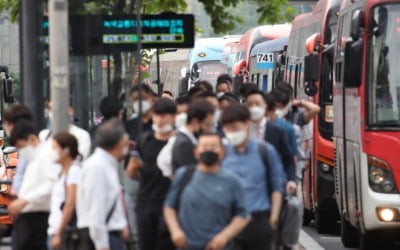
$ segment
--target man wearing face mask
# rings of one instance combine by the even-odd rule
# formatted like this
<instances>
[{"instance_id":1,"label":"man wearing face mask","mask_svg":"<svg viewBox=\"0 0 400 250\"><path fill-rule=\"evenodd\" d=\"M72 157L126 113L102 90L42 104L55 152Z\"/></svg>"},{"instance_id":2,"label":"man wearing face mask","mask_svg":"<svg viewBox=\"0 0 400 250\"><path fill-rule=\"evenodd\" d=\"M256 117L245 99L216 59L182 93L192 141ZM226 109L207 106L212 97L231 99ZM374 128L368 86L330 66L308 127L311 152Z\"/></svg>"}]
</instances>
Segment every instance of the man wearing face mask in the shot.
<instances>
[{"instance_id":1,"label":"man wearing face mask","mask_svg":"<svg viewBox=\"0 0 400 250\"><path fill-rule=\"evenodd\" d=\"M81 183L78 187L76 209L78 221L76 226L84 232L88 233L93 244L92 248L98 250L117 250L124 249L123 239L127 239L128 235L126 218L121 197L122 194L118 174L119 161L123 160L127 155L129 150L128 143L128 136L122 123L117 118L112 118L99 126L96 131L95 138L97 147L94 153L83 163L82 170ZM79 246L78 249L89 249Z\"/></svg>"},{"instance_id":2,"label":"man wearing face mask","mask_svg":"<svg viewBox=\"0 0 400 250\"><path fill-rule=\"evenodd\" d=\"M247 204L251 213L252 220L249 224L234 240L234 245L233 249L248 250L267 250L271 249L273 232L277 227L284 189L284 184L286 178L280 158L274 147L269 143L262 145L258 142L250 139L249 130L251 125L250 114L246 107L239 105L232 105L225 109L222 116L222 121L226 137L230 143L227 148L227 153L222 165L223 168L230 171L239 177L245 189L245 194L247 198ZM265 150L265 159L261 150Z\"/></svg>"},{"instance_id":3,"label":"man wearing face mask","mask_svg":"<svg viewBox=\"0 0 400 250\"><path fill-rule=\"evenodd\" d=\"M129 135L130 141L136 141L139 136L139 128L141 122L142 128L142 132L148 131L152 129L151 110L152 106L156 98L156 96L152 89L148 85L142 84L142 111L142 115L141 119L138 117L128 121L126 124L126 129ZM131 96L133 108L134 112L139 113L139 88L136 86L131 89Z\"/></svg>"},{"instance_id":4,"label":"man wearing face mask","mask_svg":"<svg viewBox=\"0 0 400 250\"><path fill-rule=\"evenodd\" d=\"M253 90L248 95L246 99L246 105L250 112L252 122L250 130L250 138L257 141L262 142L266 141L272 144L278 152L280 156L289 182L286 185L286 191L292 193L296 191L296 172L295 157L297 149L295 136L293 127L289 124L282 121L277 122L276 118L269 116L265 118L266 110L270 108L271 103L269 103L267 107L266 96L260 90Z\"/></svg>"},{"instance_id":5,"label":"man wearing face mask","mask_svg":"<svg viewBox=\"0 0 400 250\"><path fill-rule=\"evenodd\" d=\"M165 176L171 176L179 167L184 166L189 164L193 164L197 162L195 157L193 153L194 148L197 143L197 136L203 132L208 132L213 131L214 127L214 109L212 105L208 102L203 100L196 100L189 105L187 122L185 126L180 128L176 135L176 139L172 151L172 169L166 173L163 172Z\"/></svg>"},{"instance_id":6,"label":"man wearing face mask","mask_svg":"<svg viewBox=\"0 0 400 250\"><path fill-rule=\"evenodd\" d=\"M230 240L242 230L248 222L249 215L244 195L244 191L239 179L228 171L221 168L221 162L225 154L225 152L220 135L213 133L204 133L199 136L199 140L195 150L195 155L199 162L196 166L184 167L180 168L177 172L164 204L164 213L174 244L180 249L200 250L225 249L228 247ZM183 181L187 184L184 187Z\"/></svg>"},{"instance_id":7,"label":"man wearing face mask","mask_svg":"<svg viewBox=\"0 0 400 250\"><path fill-rule=\"evenodd\" d=\"M163 202L167 193L170 184L170 180L163 176L156 162L157 156L161 150L175 133L174 128L174 124L176 112L176 104L171 100L163 98L156 101L153 107L152 116L153 123L151 131L148 131L139 136L136 147L139 157L132 157L127 167L126 171L131 178L135 178L140 172L139 188L136 207L139 237L139 245L141 250L165 249L163 250L174 249L167 231L159 226L162 224L162 212Z\"/></svg>"},{"instance_id":8,"label":"man wearing face mask","mask_svg":"<svg viewBox=\"0 0 400 250\"><path fill-rule=\"evenodd\" d=\"M36 130L30 122L23 120L16 123L13 128L10 139L10 143L18 148L20 154L28 163L18 195L18 199L14 200L9 206L9 210L11 214L16 215L14 222L14 232L15 242L14 249L18 250L33 249L46 249L46 235L50 205L51 195L53 186L56 181L61 169L58 164L51 167L45 162L56 162L58 155L51 147L50 144L40 143Z\"/></svg>"}]
</instances>

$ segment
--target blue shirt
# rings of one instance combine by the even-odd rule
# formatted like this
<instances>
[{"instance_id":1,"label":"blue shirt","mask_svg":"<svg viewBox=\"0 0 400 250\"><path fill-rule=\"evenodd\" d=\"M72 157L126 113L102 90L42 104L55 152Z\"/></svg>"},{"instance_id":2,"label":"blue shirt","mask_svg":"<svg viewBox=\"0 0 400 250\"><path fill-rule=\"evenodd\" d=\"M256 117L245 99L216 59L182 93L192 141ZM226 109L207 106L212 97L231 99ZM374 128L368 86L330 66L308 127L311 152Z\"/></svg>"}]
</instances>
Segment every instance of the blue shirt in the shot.
<instances>
[{"instance_id":1,"label":"blue shirt","mask_svg":"<svg viewBox=\"0 0 400 250\"><path fill-rule=\"evenodd\" d=\"M226 150L227 150L226 156L222 164L223 169L229 170L237 175L240 179L245 191L247 205L252 213L256 212L269 211L271 207L269 196L269 193L277 191L283 193L286 176L283 167L280 157L275 149L271 144L267 144L267 159L270 167L269 172L271 178L267 180L266 175L266 167L265 167L259 150L260 144L250 139L243 153L239 153L232 145L228 145ZM270 179L271 181L270 185L266 184ZM273 190L268 190L268 186L270 186Z\"/></svg>"},{"instance_id":2,"label":"blue shirt","mask_svg":"<svg viewBox=\"0 0 400 250\"><path fill-rule=\"evenodd\" d=\"M298 155L297 144L295 132L294 128L292 124L282 119L277 118L274 123L277 126L283 129L284 130L288 140L289 144L289 146L293 155Z\"/></svg>"},{"instance_id":3,"label":"blue shirt","mask_svg":"<svg viewBox=\"0 0 400 250\"><path fill-rule=\"evenodd\" d=\"M249 215L244 196L244 191L239 179L228 171L222 169L218 172L213 174L208 174L196 169L190 181L184 189L179 200L179 208L178 215L181 226L186 235L188 244L188 249L204 249L212 238L223 230L232 220L236 216L247 218ZM177 209L177 196L186 168L182 167L177 170L168 194L165 201L165 205L172 208Z\"/></svg>"}]
</instances>

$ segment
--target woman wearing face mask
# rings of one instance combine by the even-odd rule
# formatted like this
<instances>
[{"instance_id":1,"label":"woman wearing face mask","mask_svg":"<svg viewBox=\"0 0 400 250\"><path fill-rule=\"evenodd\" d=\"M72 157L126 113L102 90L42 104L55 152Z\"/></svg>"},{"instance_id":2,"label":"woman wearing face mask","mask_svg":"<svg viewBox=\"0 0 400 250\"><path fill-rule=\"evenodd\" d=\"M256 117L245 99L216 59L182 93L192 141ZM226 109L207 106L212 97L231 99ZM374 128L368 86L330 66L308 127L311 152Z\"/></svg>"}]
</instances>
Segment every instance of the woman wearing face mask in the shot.
<instances>
[{"instance_id":1,"label":"woman wearing face mask","mask_svg":"<svg viewBox=\"0 0 400 250\"><path fill-rule=\"evenodd\" d=\"M53 136L51 157L54 162L62 166L62 170L60 176L53 189L51 199L51 209L49 218L48 239L48 249L60 249L61 245L61 234L65 227L70 226L72 227L76 226L75 206L76 200L76 193L77 185L79 185L81 177L81 169L79 165L77 165L75 161L79 154L78 151L78 143L76 138L72 135L66 132L61 132Z\"/></svg>"}]
</instances>

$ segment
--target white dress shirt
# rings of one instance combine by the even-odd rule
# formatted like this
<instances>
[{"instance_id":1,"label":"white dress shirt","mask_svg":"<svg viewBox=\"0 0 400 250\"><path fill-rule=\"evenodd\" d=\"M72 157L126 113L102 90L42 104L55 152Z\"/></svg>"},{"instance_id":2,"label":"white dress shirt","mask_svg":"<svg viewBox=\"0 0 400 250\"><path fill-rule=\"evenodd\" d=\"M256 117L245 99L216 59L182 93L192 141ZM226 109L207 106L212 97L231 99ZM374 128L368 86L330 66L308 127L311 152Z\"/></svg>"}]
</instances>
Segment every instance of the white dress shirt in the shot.
<instances>
[{"instance_id":1,"label":"white dress shirt","mask_svg":"<svg viewBox=\"0 0 400 250\"><path fill-rule=\"evenodd\" d=\"M69 127L69 128L68 132L74 136L75 136L78 142L78 149L79 153L83 156L83 159L85 159L89 156L91 145L91 138L89 133L85 130L79 127L72 124ZM49 139L49 134L51 130L47 129L43 129L39 134L39 138L42 142L47 141L48 137Z\"/></svg>"},{"instance_id":2,"label":"white dress shirt","mask_svg":"<svg viewBox=\"0 0 400 250\"><path fill-rule=\"evenodd\" d=\"M118 164L117 160L103 149L97 148L93 154L83 164L83 171L80 185L78 186L77 197L77 206L78 228L89 228L90 236L95 245L96 249L105 248L109 248L109 241L108 232L113 231L121 231L128 225L125 216L121 199L121 189L118 177ZM113 205L117 198L117 203L108 223L106 221L108 215L112 209Z\"/></svg>"},{"instance_id":3,"label":"white dress shirt","mask_svg":"<svg viewBox=\"0 0 400 250\"><path fill-rule=\"evenodd\" d=\"M175 143L176 139L176 136L172 136L168 141L167 143L162 149L159 153L157 157L157 164L162 173L164 177L169 177L173 175L172 159L172 155L173 147ZM186 135L191 141L194 145L197 145L197 140L195 136L185 127L187 126L183 126L178 129L178 132L180 132Z\"/></svg>"},{"instance_id":4,"label":"white dress shirt","mask_svg":"<svg viewBox=\"0 0 400 250\"><path fill-rule=\"evenodd\" d=\"M20 198L28 201L28 204L22 209L21 213L34 212L45 212L50 211L50 207L51 195L53 187L58 178L61 169L60 165L48 162L48 153L51 148L51 143L42 143L35 150L37 155L27 166L23 177L22 184L18 196Z\"/></svg>"},{"instance_id":5,"label":"white dress shirt","mask_svg":"<svg viewBox=\"0 0 400 250\"><path fill-rule=\"evenodd\" d=\"M260 124L257 124L253 122L251 123L250 134L250 139L260 142L264 142L265 135L267 122L267 118L265 117L261 120Z\"/></svg>"}]
</instances>

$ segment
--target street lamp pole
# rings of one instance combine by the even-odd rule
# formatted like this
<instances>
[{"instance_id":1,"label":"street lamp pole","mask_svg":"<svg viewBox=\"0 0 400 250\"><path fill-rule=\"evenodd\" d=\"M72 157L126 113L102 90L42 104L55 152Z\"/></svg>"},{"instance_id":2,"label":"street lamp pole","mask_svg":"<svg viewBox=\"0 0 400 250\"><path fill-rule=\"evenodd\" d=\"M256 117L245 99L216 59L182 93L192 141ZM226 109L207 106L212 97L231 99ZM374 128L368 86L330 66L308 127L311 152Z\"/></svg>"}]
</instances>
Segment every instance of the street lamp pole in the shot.
<instances>
[{"instance_id":1,"label":"street lamp pole","mask_svg":"<svg viewBox=\"0 0 400 250\"><path fill-rule=\"evenodd\" d=\"M70 122L68 114L69 102L69 52L68 11L68 0L49 0L48 6L49 12L49 39L50 61L50 75L51 93L52 109L53 113L52 132L67 131Z\"/></svg>"}]
</instances>

